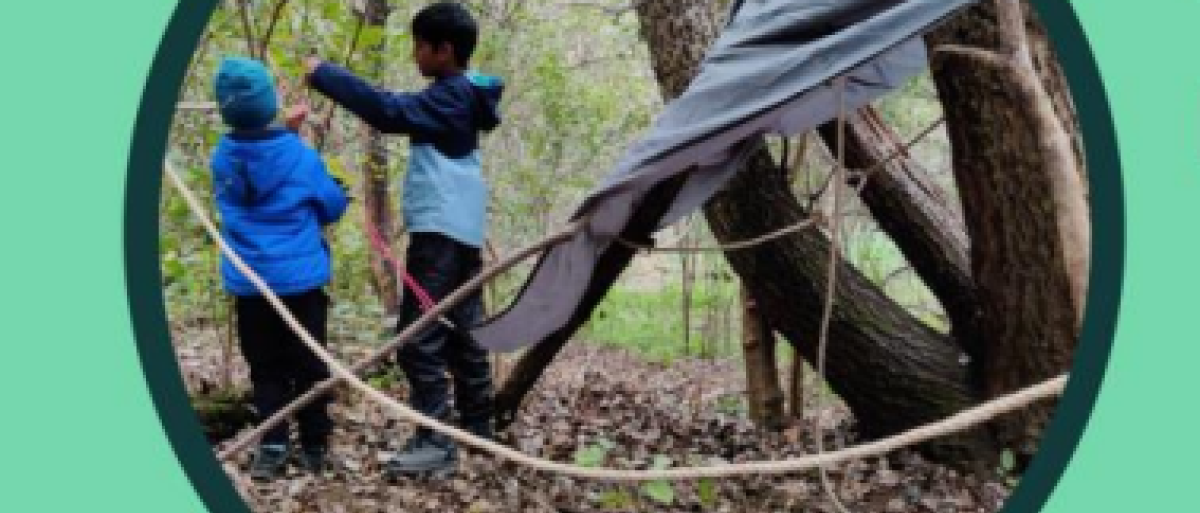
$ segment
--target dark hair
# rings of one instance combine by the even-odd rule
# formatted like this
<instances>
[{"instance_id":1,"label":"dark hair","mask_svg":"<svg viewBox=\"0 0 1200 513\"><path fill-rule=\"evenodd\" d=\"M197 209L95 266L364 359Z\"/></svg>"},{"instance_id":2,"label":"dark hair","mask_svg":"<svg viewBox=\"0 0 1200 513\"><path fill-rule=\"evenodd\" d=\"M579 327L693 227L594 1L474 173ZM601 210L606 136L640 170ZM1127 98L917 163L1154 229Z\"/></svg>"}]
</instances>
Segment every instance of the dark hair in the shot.
<instances>
[{"instance_id":1,"label":"dark hair","mask_svg":"<svg viewBox=\"0 0 1200 513\"><path fill-rule=\"evenodd\" d=\"M447 42L452 46L457 65L466 66L476 46L478 37L478 26L473 16L463 5L457 2L441 1L422 8L412 20L412 32L415 39L437 46Z\"/></svg>"}]
</instances>

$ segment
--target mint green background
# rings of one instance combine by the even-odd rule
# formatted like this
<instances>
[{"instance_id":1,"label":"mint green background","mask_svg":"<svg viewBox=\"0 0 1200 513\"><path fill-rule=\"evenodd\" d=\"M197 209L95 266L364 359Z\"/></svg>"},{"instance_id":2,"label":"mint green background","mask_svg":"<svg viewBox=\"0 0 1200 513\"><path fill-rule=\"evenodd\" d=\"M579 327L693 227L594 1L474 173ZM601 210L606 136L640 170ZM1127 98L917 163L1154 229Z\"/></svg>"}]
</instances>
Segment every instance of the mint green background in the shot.
<instances>
[{"instance_id":1,"label":"mint green background","mask_svg":"<svg viewBox=\"0 0 1200 513\"><path fill-rule=\"evenodd\" d=\"M0 457L0 511L104 511L177 513L205 511L171 451L148 394L131 331L125 292L122 253L122 200L132 126L149 67L174 2L140 1L4 2L0 10L0 150L2 243L0 333Z\"/></svg>"},{"instance_id":2,"label":"mint green background","mask_svg":"<svg viewBox=\"0 0 1200 513\"><path fill-rule=\"evenodd\" d=\"M1044 511L1051 513L1097 511L1200 511L1195 499L1200 474L1196 466L1200 453L1200 337L1200 304L1194 292L1200 289L1200 153L1200 43L1200 0L1119 1L1077 0L1073 2L1094 51L1109 97L1123 165L1126 213L1126 264L1124 297L1104 385L1079 449Z\"/></svg>"},{"instance_id":3,"label":"mint green background","mask_svg":"<svg viewBox=\"0 0 1200 513\"><path fill-rule=\"evenodd\" d=\"M0 214L4 226L0 289L3 296L0 389L0 511L198 512L203 510L174 457L150 401L130 329L122 265L122 202L132 124L152 57L174 3L158 1L5 2L0 20L0 153L3 181ZM1044 511L1058 512L1187 510L1193 508L1200 444L1193 437L1200 425L1196 397L1200 389L1200 341L1193 323L1200 305L1189 292L1200 289L1200 230L1193 229L1200 197L1200 104L1199 37L1200 0L1117 1L1075 0L1076 9L1088 33L1109 93L1124 165L1127 206L1127 269L1122 314L1102 395L1073 463Z\"/></svg>"}]
</instances>

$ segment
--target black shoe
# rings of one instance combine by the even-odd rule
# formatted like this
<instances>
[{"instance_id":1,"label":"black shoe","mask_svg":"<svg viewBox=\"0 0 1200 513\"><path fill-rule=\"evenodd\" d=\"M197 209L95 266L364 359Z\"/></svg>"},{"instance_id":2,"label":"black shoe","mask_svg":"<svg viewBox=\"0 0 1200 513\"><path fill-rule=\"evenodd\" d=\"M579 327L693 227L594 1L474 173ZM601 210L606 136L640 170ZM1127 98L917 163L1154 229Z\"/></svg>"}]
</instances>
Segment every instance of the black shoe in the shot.
<instances>
[{"instance_id":1,"label":"black shoe","mask_svg":"<svg viewBox=\"0 0 1200 513\"><path fill-rule=\"evenodd\" d=\"M480 422L480 421L465 422L462 429L478 437L491 441L496 441L496 436L493 427L493 423L489 420Z\"/></svg>"},{"instance_id":2,"label":"black shoe","mask_svg":"<svg viewBox=\"0 0 1200 513\"><path fill-rule=\"evenodd\" d=\"M287 445L275 444L260 445L251 464L249 473L251 478L256 481L269 481L278 477L282 474L287 462L288 450Z\"/></svg>"},{"instance_id":3,"label":"black shoe","mask_svg":"<svg viewBox=\"0 0 1200 513\"><path fill-rule=\"evenodd\" d=\"M327 448L323 446L309 447L303 448L298 457L300 466L307 472L317 475L321 475L327 468Z\"/></svg>"},{"instance_id":4,"label":"black shoe","mask_svg":"<svg viewBox=\"0 0 1200 513\"><path fill-rule=\"evenodd\" d=\"M402 476L445 475L457 465L457 453L455 444L450 440L438 435L417 434L410 438L402 451L387 462L384 469L385 473L391 480Z\"/></svg>"}]
</instances>

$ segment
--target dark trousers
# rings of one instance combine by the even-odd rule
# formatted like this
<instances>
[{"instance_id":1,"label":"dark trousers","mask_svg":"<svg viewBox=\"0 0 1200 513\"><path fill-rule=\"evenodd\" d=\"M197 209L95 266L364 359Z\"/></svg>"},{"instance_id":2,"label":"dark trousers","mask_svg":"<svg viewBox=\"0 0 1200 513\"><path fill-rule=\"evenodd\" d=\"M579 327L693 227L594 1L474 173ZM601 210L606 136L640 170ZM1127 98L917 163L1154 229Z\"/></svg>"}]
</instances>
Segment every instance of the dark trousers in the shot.
<instances>
[{"instance_id":1,"label":"dark trousers","mask_svg":"<svg viewBox=\"0 0 1200 513\"><path fill-rule=\"evenodd\" d=\"M451 330L439 322L426 329L400 348L397 358L410 386L410 404L415 410L442 420L449 420L449 392L452 379L455 405L462 426L469 428L489 426L493 413L493 397L491 369L487 351L466 335L464 331L478 324L483 315L482 295L477 292L451 310L445 317L462 330ZM481 271L482 264L480 250L435 233L413 233L407 255L407 270L437 303ZM407 288L402 306L401 327L406 327L416 320L422 312L415 296ZM429 436L429 430L421 429L419 433Z\"/></svg>"},{"instance_id":2,"label":"dark trousers","mask_svg":"<svg viewBox=\"0 0 1200 513\"><path fill-rule=\"evenodd\" d=\"M329 377L328 368L293 332L263 296L239 296L236 300L236 323L242 352L249 365L255 407L260 417L265 420L317 383ZM280 297L292 314L316 340L325 346L329 299L321 288L294 295ZM296 416L301 444L306 447L324 446L332 427L328 412L330 397L326 394L299 411ZM289 439L289 424L284 422L264 435L262 444L286 444Z\"/></svg>"}]
</instances>

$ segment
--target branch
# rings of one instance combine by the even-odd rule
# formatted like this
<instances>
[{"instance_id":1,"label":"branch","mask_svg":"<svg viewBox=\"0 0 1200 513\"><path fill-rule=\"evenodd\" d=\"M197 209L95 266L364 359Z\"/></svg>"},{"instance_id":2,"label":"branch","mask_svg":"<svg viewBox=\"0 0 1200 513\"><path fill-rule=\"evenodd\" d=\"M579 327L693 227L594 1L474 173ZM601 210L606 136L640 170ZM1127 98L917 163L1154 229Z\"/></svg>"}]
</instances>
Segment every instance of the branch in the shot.
<instances>
[{"instance_id":1,"label":"branch","mask_svg":"<svg viewBox=\"0 0 1200 513\"><path fill-rule=\"evenodd\" d=\"M1002 70L1014 70L1015 64L1011 58L994 51L980 48L954 44L947 44L934 47L934 54L947 54L963 56Z\"/></svg>"},{"instance_id":2,"label":"branch","mask_svg":"<svg viewBox=\"0 0 1200 513\"><path fill-rule=\"evenodd\" d=\"M260 56L265 57L276 26L284 7L288 2L288 0L278 0L272 12L268 26L260 42Z\"/></svg>"},{"instance_id":3,"label":"branch","mask_svg":"<svg viewBox=\"0 0 1200 513\"><path fill-rule=\"evenodd\" d=\"M330 130L333 115L336 110L335 106L331 100L327 111L321 126L317 143L317 148L319 152L324 152L328 134ZM359 17L355 30L343 61L343 66L348 68L351 60L356 50L360 36L366 21L366 17Z\"/></svg>"},{"instance_id":4,"label":"branch","mask_svg":"<svg viewBox=\"0 0 1200 513\"><path fill-rule=\"evenodd\" d=\"M998 29L1005 37L1001 40L1010 44L1008 50L1016 65L1030 70L1034 69L1033 61L1029 46L1024 17L1019 0L996 0L996 8Z\"/></svg>"},{"instance_id":5,"label":"branch","mask_svg":"<svg viewBox=\"0 0 1200 513\"><path fill-rule=\"evenodd\" d=\"M217 103L212 101L179 101L176 106L176 111L213 111L217 110Z\"/></svg>"},{"instance_id":6,"label":"branch","mask_svg":"<svg viewBox=\"0 0 1200 513\"><path fill-rule=\"evenodd\" d=\"M248 5L250 0L238 0L239 11L243 24L244 37L246 41L248 54L252 57L254 56L255 48L252 26Z\"/></svg>"}]
</instances>

